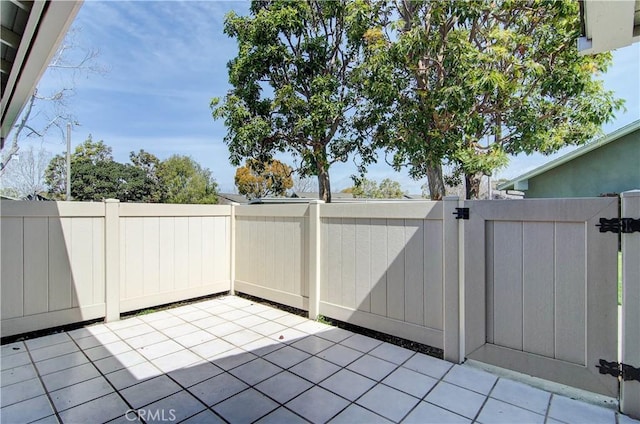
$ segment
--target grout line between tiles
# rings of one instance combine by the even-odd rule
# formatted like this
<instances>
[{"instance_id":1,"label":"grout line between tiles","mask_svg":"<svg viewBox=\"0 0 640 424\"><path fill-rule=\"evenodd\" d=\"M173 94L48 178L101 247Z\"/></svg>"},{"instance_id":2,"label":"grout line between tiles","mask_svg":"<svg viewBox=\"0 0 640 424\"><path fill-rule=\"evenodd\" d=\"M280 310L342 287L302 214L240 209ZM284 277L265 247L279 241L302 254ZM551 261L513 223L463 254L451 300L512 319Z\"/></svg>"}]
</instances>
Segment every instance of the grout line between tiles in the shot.
<instances>
[{"instance_id":1,"label":"grout line between tiles","mask_svg":"<svg viewBox=\"0 0 640 424\"><path fill-rule=\"evenodd\" d=\"M35 370L37 376L43 389L56 418L60 423L64 423L52 399L51 395L49 391L45 385L39 370L35 365L35 363L31 355L30 349L28 347L25 342L25 348L31 362L31 363Z\"/></svg>"},{"instance_id":2,"label":"grout line between tiles","mask_svg":"<svg viewBox=\"0 0 640 424\"><path fill-rule=\"evenodd\" d=\"M499 378L497 378L495 382L493 384L491 388L485 396L484 400L482 403L481 407L480 407L472 420L472 422L476 422L484 407L489 399L492 392L496 386L499 380Z\"/></svg>"}]
</instances>

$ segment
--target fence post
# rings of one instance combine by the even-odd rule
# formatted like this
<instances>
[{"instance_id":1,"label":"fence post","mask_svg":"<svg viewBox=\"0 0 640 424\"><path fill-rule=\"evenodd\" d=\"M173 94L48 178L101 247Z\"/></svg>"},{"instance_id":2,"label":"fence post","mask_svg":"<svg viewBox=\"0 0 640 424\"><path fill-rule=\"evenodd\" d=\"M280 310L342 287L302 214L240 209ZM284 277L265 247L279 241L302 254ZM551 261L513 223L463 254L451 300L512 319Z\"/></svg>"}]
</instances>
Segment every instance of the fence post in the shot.
<instances>
[{"instance_id":1,"label":"fence post","mask_svg":"<svg viewBox=\"0 0 640 424\"><path fill-rule=\"evenodd\" d=\"M459 224L453 215L460 199L456 196L446 196L443 201L443 294L444 316L443 329L444 359L456 363L461 363L460 348L460 298L459 273L459 255L460 251L459 238Z\"/></svg>"},{"instance_id":2,"label":"fence post","mask_svg":"<svg viewBox=\"0 0 640 424\"><path fill-rule=\"evenodd\" d=\"M236 264L236 219L235 215L236 207L237 203L231 203L230 226L230 286L229 295L235 295L235 290Z\"/></svg>"},{"instance_id":3,"label":"fence post","mask_svg":"<svg viewBox=\"0 0 640 424\"><path fill-rule=\"evenodd\" d=\"M320 259L321 243L320 228L321 224L320 219L320 208L323 201L315 200L310 202L309 206L308 243L307 247L308 257L308 273L309 295L309 318L315 320L319 316L320 296Z\"/></svg>"},{"instance_id":4,"label":"fence post","mask_svg":"<svg viewBox=\"0 0 640 424\"><path fill-rule=\"evenodd\" d=\"M120 320L120 231L119 200L115 199L104 199L105 209L105 225L104 223L105 236L105 321L107 322Z\"/></svg>"},{"instance_id":5,"label":"fence post","mask_svg":"<svg viewBox=\"0 0 640 424\"><path fill-rule=\"evenodd\" d=\"M622 285L623 289L622 306L622 343L621 362L640 369L640 233L622 233ZM638 419L640 415L640 381L622 381L621 388L620 410L624 413ZM621 193L621 209L622 217L640 219L640 189Z\"/></svg>"},{"instance_id":6,"label":"fence post","mask_svg":"<svg viewBox=\"0 0 640 424\"><path fill-rule=\"evenodd\" d=\"M466 310L467 306L466 297L466 271L467 267L465 253L466 248L468 243L465 239L465 227L468 221L460 219L458 220L458 276L459 298L459 347L460 351L459 356L459 364L465 361L467 351L466 342L467 338L466 331ZM462 208L467 207L465 198L464 197L458 201L458 207Z\"/></svg>"}]
</instances>

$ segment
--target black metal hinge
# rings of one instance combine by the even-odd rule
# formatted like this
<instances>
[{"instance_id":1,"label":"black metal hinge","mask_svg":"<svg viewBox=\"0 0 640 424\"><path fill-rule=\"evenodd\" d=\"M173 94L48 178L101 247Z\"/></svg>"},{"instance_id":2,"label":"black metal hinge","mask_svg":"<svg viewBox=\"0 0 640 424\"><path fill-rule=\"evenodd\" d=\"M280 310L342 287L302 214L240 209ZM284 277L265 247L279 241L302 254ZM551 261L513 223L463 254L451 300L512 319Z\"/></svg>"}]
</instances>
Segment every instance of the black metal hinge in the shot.
<instances>
[{"instance_id":1,"label":"black metal hinge","mask_svg":"<svg viewBox=\"0 0 640 424\"><path fill-rule=\"evenodd\" d=\"M600 232L627 233L640 232L640 219L626 218L615 218L611 219L601 218L599 220L599 224L596 224Z\"/></svg>"},{"instance_id":2,"label":"black metal hinge","mask_svg":"<svg viewBox=\"0 0 640 424\"><path fill-rule=\"evenodd\" d=\"M457 212L453 212L453 215L457 215L455 219L461 219L468 220L469 218L469 208L465 208L455 208Z\"/></svg>"},{"instance_id":3,"label":"black metal hinge","mask_svg":"<svg viewBox=\"0 0 640 424\"><path fill-rule=\"evenodd\" d=\"M623 381L640 381L640 369L623 363L614 362L610 362L603 359L599 359L599 365L595 365L599 370L599 374L605 374L613 376L618 377L622 376Z\"/></svg>"}]
</instances>

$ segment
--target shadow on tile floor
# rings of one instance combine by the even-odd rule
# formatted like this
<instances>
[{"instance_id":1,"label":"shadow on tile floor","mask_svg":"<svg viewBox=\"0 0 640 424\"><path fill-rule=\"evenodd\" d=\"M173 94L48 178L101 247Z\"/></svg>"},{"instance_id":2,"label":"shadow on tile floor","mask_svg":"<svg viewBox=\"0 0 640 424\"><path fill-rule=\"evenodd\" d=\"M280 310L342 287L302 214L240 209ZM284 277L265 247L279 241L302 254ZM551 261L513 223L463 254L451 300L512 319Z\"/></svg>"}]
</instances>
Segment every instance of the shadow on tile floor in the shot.
<instances>
[{"instance_id":1,"label":"shadow on tile floor","mask_svg":"<svg viewBox=\"0 0 640 424\"><path fill-rule=\"evenodd\" d=\"M556 395L470 367L457 365L353 332L323 324L240 297L226 296L106 324L99 324L2 346L2 400L1 419L3 423L96 423L100 422L269 423L389 423L506 423L519 422L542 423L576 423L593 422L628 424L639 422L607 409Z\"/></svg>"}]
</instances>

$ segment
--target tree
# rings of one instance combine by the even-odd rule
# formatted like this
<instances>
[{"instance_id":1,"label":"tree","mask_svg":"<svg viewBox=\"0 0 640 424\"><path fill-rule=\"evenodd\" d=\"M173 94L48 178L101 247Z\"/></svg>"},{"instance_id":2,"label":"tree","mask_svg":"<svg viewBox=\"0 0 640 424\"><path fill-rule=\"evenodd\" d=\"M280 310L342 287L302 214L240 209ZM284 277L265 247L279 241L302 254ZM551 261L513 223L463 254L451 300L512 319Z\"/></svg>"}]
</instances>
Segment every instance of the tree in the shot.
<instances>
[{"instance_id":1,"label":"tree","mask_svg":"<svg viewBox=\"0 0 640 424\"><path fill-rule=\"evenodd\" d=\"M68 104L69 98L73 95L75 88L75 79L81 75L98 74L104 74L107 70L96 61L99 55L98 50L84 48L77 42L78 28L70 30L53 57L46 71L56 76L59 85L54 90L35 89L12 132L11 143L4 146L0 160L0 176L4 175L5 169L12 159L20 151L20 144L23 140L36 137L40 139L52 130L58 130L63 137L66 124L77 125L77 120Z\"/></svg>"},{"instance_id":2,"label":"tree","mask_svg":"<svg viewBox=\"0 0 640 424\"><path fill-rule=\"evenodd\" d=\"M370 102L386 108L387 118L380 122L377 141L394 154L393 165L397 168L408 164L412 177L428 176L431 198L443 196L444 183L433 188L433 178L442 180L442 161L453 165L454 177L465 178L466 198L478 198L480 179L507 163L509 154L540 152L549 154L567 145L581 144L591 139L623 104L593 78L607 69L611 59L610 54L579 56L575 39L580 34L578 4L571 1L555 1L442 2L398 0L396 4L400 30L388 33L390 26L380 21L369 29L366 48L367 66L362 68L367 81L364 91ZM439 176L429 168L440 167Z\"/></svg>"},{"instance_id":3,"label":"tree","mask_svg":"<svg viewBox=\"0 0 640 424\"><path fill-rule=\"evenodd\" d=\"M297 193L311 192L318 191L317 186L317 182L311 178L307 177L302 177L296 174L293 178L292 192Z\"/></svg>"},{"instance_id":4,"label":"tree","mask_svg":"<svg viewBox=\"0 0 640 424\"><path fill-rule=\"evenodd\" d=\"M273 159L266 163L260 163L256 160L252 159L248 159L243 167L237 168L235 176L235 184L240 194L245 195L248 199L261 198L269 195L280 196L284 196L287 190L293 186L292 169L288 166L277 160Z\"/></svg>"},{"instance_id":5,"label":"tree","mask_svg":"<svg viewBox=\"0 0 640 424\"><path fill-rule=\"evenodd\" d=\"M116 198L123 202L156 202L160 200L159 187L159 181L151 175L155 169L156 157L141 150L139 154L131 154L132 164L122 164L114 161L111 147L105 144L102 140L94 142L90 134L85 142L77 146L71 156L71 195L74 200L83 201L100 201L106 198ZM66 194L66 157L57 154L50 162L46 172L46 180L51 197L58 199L64 199Z\"/></svg>"},{"instance_id":6,"label":"tree","mask_svg":"<svg viewBox=\"0 0 640 424\"><path fill-rule=\"evenodd\" d=\"M163 198L163 189L158 174L158 170L161 162L156 156L142 149L138 153L130 152L130 160L133 166L134 167L143 171L148 180L149 187L149 191L148 195L144 201L153 203L158 202Z\"/></svg>"},{"instance_id":7,"label":"tree","mask_svg":"<svg viewBox=\"0 0 640 424\"><path fill-rule=\"evenodd\" d=\"M317 176L320 199L330 203L331 197L329 168L336 162L348 160L350 155L358 154L361 168L373 160L374 151L353 125L352 118L358 103L357 93L353 88L353 70L360 58L357 41L362 37L357 2L308 0L302 1L273 0L252 2L249 16L241 17L231 13L226 17L224 32L238 41L238 56L228 64L230 82L233 87L220 106L218 98L212 101L213 117L224 120L228 131L225 141L229 145L231 163L238 166L244 158L254 158L261 162L267 162L274 152L288 152L301 160L299 172L302 177Z\"/></svg>"},{"instance_id":8,"label":"tree","mask_svg":"<svg viewBox=\"0 0 640 424\"><path fill-rule=\"evenodd\" d=\"M422 198L429 199L431 199L430 191L428 181L421 186L421 194Z\"/></svg>"},{"instance_id":9,"label":"tree","mask_svg":"<svg viewBox=\"0 0 640 424\"><path fill-rule=\"evenodd\" d=\"M93 166L97 166L98 163L113 161L112 153L112 149L101 140L97 142L93 141L90 133L86 141L76 147L74 152L71 155L72 196L74 185L74 163L79 162L87 161ZM45 181L53 198L60 200L65 199L67 182L66 173L66 157L62 155L56 155L51 160L45 172Z\"/></svg>"},{"instance_id":10,"label":"tree","mask_svg":"<svg viewBox=\"0 0 640 424\"><path fill-rule=\"evenodd\" d=\"M354 198L378 198L378 186L376 181L367 179L368 178L362 178L357 181L351 192Z\"/></svg>"},{"instance_id":11,"label":"tree","mask_svg":"<svg viewBox=\"0 0 640 424\"><path fill-rule=\"evenodd\" d=\"M425 75L423 67L425 63L419 52L409 50L408 46L422 47L428 43L428 34L421 33L421 25L415 15L423 2L382 1L367 2L363 12L369 25L363 37L365 61L358 69L358 86L366 101L359 118L362 126L374 126L373 136L376 147L382 147L389 153L396 153L391 164L396 170L409 165L409 175L416 179L427 176L427 191L433 200L439 200L444 196L445 190L442 173L443 141L432 131L437 121L430 119L433 111L430 94L444 76L437 68L429 75ZM400 17L397 23L390 21L393 16ZM404 4L406 10L399 11Z\"/></svg>"},{"instance_id":12,"label":"tree","mask_svg":"<svg viewBox=\"0 0 640 424\"><path fill-rule=\"evenodd\" d=\"M66 196L66 191L67 181L66 176L67 172L66 165L66 160L64 156L60 155L56 155L50 161L45 171L45 181L50 198L54 200L64 200Z\"/></svg>"},{"instance_id":13,"label":"tree","mask_svg":"<svg viewBox=\"0 0 640 424\"><path fill-rule=\"evenodd\" d=\"M51 153L42 148L35 152L32 145L28 150L23 151L20 155L18 160L14 160L9 163L1 180L3 189L8 193L11 193L20 198L25 198L39 194L46 191L45 176L45 172L48 164L51 158Z\"/></svg>"},{"instance_id":14,"label":"tree","mask_svg":"<svg viewBox=\"0 0 640 424\"><path fill-rule=\"evenodd\" d=\"M196 162L188 156L174 155L161 162L157 173L164 191L163 195L162 202L169 203L210 204L215 204L217 201L217 184L213 178L209 169L203 168Z\"/></svg>"},{"instance_id":15,"label":"tree","mask_svg":"<svg viewBox=\"0 0 640 424\"><path fill-rule=\"evenodd\" d=\"M345 192L349 192L353 194L354 198L381 198L385 199L402 198L404 195L399 182L387 178L382 180L379 184L374 180L370 180L366 178L362 178L357 181L356 185L349 189L342 190Z\"/></svg>"},{"instance_id":16,"label":"tree","mask_svg":"<svg viewBox=\"0 0 640 424\"><path fill-rule=\"evenodd\" d=\"M103 140L94 142L90 133L88 138L81 144L76 147L71 160L82 161L88 161L94 164L101 162L109 161L113 161L112 148L105 144Z\"/></svg>"},{"instance_id":17,"label":"tree","mask_svg":"<svg viewBox=\"0 0 640 424\"><path fill-rule=\"evenodd\" d=\"M95 163L87 159L76 159L71 166L72 177L71 194L73 199L81 201L100 201L107 198L114 198L124 202L146 202L152 185L144 171L129 164L123 164L109 159L105 160L99 160Z\"/></svg>"},{"instance_id":18,"label":"tree","mask_svg":"<svg viewBox=\"0 0 640 424\"><path fill-rule=\"evenodd\" d=\"M402 190L401 184L398 182L387 178L382 180L382 181L379 185L378 189L381 198L385 198L389 199L394 198L403 198L405 193Z\"/></svg>"}]
</instances>

